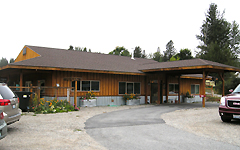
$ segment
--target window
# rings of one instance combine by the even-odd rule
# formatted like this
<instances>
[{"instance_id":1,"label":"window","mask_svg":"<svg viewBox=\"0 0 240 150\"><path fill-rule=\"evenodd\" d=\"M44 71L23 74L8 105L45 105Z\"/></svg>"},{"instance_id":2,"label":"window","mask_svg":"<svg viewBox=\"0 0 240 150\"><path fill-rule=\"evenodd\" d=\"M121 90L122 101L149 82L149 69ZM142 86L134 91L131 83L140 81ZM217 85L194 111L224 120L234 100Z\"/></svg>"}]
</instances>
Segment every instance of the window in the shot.
<instances>
[{"instance_id":1,"label":"window","mask_svg":"<svg viewBox=\"0 0 240 150\"><path fill-rule=\"evenodd\" d=\"M26 46L23 50L23 55L26 55Z\"/></svg>"},{"instance_id":2,"label":"window","mask_svg":"<svg viewBox=\"0 0 240 150\"><path fill-rule=\"evenodd\" d=\"M90 81L82 81L82 91L90 91Z\"/></svg>"},{"instance_id":3,"label":"window","mask_svg":"<svg viewBox=\"0 0 240 150\"><path fill-rule=\"evenodd\" d=\"M98 81L77 81L77 90L80 91L99 91L100 89L100 82ZM75 81L72 81L72 87L76 88L75 87Z\"/></svg>"},{"instance_id":4,"label":"window","mask_svg":"<svg viewBox=\"0 0 240 150\"><path fill-rule=\"evenodd\" d=\"M179 90L179 85L177 84L171 84L173 83L169 84L169 94L178 94Z\"/></svg>"},{"instance_id":5,"label":"window","mask_svg":"<svg viewBox=\"0 0 240 150\"><path fill-rule=\"evenodd\" d=\"M99 81L91 81L91 91L99 91Z\"/></svg>"},{"instance_id":6,"label":"window","mask_svg":"<svg viewBox=\"0 0 240 150\"><path fill-rule=\"evenodd\" d=\"M125 94L125 93L129 94L133 93L136 94L140 94L140 83L135 82L137 83L131 82L119 82L119 94Z\"/></svg>"},{"instance_id":7,"label":"window","mask_svg":"<svg viewBox=\"0 0 240 150\"><path fill-rule=\"evenodd\" d=\"M77 81L77 91L80 91L80 81ZM72 87L76 88L75 87L75 81L72 81Z\"/></svg>"},{"instance_id":8,"label":"window","mask_svg":"<svg viewBox=\"0 0 240 150\"><path fill-rule=\"evenodd\" d=\"M129 94L133 93L134 89L133 88L133 83L127 83L127 94Z\"/></svg>"},{"instance_id":9,"label":"window","mask_svg":"<svg viewBox=\"0 0 240 150\"><path fill-rule=\"evenodd\" d=\"M126 92L126 88L125 84L127 83L123 82L119 82L119 94L125 94Z\"/></svg>"},{"instance_id":10,"label":"window","mask_svg":"<svg viewBox=\"0 0 240 150\"><path fill-rule=\"evenodd\" d=\"M140 83L134 83L134 94L140 94Z\"/></svg>"},{"instance_id":11,"label":"window","mask_svg":"<svg viewBox=\"0 0 240 150\"><path fill-rule=\"evenodd\" d=\"M191 86L191 94L199 94L199 91L200 87L199 89L200 85L198 84L194 84L192 85Z\"/></svg>"}]
</instances>

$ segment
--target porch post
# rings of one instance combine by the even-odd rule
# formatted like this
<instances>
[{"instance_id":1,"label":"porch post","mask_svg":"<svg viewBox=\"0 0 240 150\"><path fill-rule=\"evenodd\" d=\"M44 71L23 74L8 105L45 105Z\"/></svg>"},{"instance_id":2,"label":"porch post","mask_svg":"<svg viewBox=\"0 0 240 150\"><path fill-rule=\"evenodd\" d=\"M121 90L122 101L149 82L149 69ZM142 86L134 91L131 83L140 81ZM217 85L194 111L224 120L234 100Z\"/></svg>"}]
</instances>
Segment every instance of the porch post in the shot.
<instances>
[{"instance_id":1,"label":"porch post","mask_svg":"<svg viewBox=\"0 0 240 150\"><path fill-rule=\"evenodd\" d=\"M168 104L168 93L169 89L167 88L169 88L168 83L168 77L166 73L166 75L165 88L166 101Z\"/></svg>"},{"instance_id":2,"label":"porch post","mask_svg":"<svg viewBox=\"0 0 240 150\"><path fill-rule=\"evenodd\" d=\"M205 95L205 82L206 78L205 74L205 70L203 70L203 73L202 78L203 76L202 81L202 91L201 89L202 93L201 91L202 95L204 95ZM205 97L203 96L202 99L202 107L205 107Z\"/></svg>"},{"instance_id":3,"label":"porch post","mask_svg":"<svg viewBox=\"0 0 240 150\"><path fill-rule=\"evenodd\" d=\"M222 74L222 96L226 95L225 94L224 91L225 93L224 85L225 87L224 74L223 72Z\"/></svg>"},{"instance_id":4,"label":"porch post","mask_svg":"<svg viewBox=\"0 0 240 150\"><path fill-rule=\"evenodd\" d=\"M224 87L225 82L224 81L224 73L221 74L220 72L219 74L222 80L222 96L226 95L224 93L225 90Z\"/></svg>"},{"instance_id":5,"label":"porch post","mask_svg":"<svg viewBox=\"0 0 240 150\"><path fill-rule=\"evenodd\" d=\"M77 103L77 80L75 80L75 84L74 95L74 104L76 107Z\"/></svg>"},{"instance_id":6,"label":"porch post","mask_svg":"<svg viewBox=\"0 0 240 150\"><path fill-rule=\"evenodd\" d=\"M161 91L160 84L160 77L158 75L158 93L157 91L158 95L158 102L156 103L160 104L160 89Z\"/></svg>"},{"instance_id":7,"label":"porch post","mask_svg":"<svg viewBox=\"0 0 240 150\"><path fill-rule=\"evenodd\" d=\"M147 89L148 86L148 83L147 76L145 76L145 104L147 104L148 91L148 87Z\"/></svg>"},{"instance_id":8,"label":"porch post","mask_svg":"<svg viewBox=\"0 0 240 150\"><path fill-rule=\"evenodd\" d=\"M21 69L20 74L20 79L19 83L20 85L18 86L22 87L23 85L23 74ZM22 88L20 88L20 91L22 91Z\"/></svg>"},{"instance_id":9,"label":"porch post","mask_svg":"<svg viewBox=\"0 0 240 150\"><path fill-rule=\"evenodd\" d=\"M180 100L180 95L181 97L180 91L181 93L181 87L180 89L181 85L181 75L179 75L178 80L179 89L178 90L178 101L179 105L181 101Z\"/></svg>"}]
</instances>

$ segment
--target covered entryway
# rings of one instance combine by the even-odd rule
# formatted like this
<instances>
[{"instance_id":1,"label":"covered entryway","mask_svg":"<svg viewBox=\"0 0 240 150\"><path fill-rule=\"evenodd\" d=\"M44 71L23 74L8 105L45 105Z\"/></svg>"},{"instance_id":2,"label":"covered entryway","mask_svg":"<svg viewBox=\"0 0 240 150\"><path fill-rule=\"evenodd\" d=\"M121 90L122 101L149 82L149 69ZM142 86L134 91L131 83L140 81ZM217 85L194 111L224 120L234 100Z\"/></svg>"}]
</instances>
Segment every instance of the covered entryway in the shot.
<instances>
[{"instance_id":1,"label":"covered entryway","mask_svg":"<svg viewBox=\"0 0 240 150\"><path fill-rule=\"evenodd\" d=\"M149 83L151 83L151 90L150 103L154 104L152 103L158 103L158 95L160 92L160 104L163 103L162 98L163 97L162 92L163 94L162 89L162 84L160 80L160 90L158 86L159 86L158 81L159 80L153 80Z\"/></svg>"},{"instance_id":2,"label":"covered entryway","mask_svg":"<svg viewBox=\"0 0 240 150\"><path fill-rule=\"evenodd\" d=\"M170 77L174 77L178 80L174 82L179 85L179 91L177 94L178 98L177 99L178 103L180 103L181 95L182 94L181 91L185 91L188 89L184 89L183 84L185 83L182 83L181 76L186 75L201 74L201 79L200 77L201 82L199 83L200 87L200 89L198 95L203 98L202 99L202 106L205 107L205 85L206 77L210 75L212 73L217 73L222 81L222 95L224 95L224 73L227 72L240 72L239 68L219 63L201 59L192 59L188 60L185 60L169 62L165 62L153 64L145 65L146 69L142 69L141 71L146 73L147 74L149 79L157 79L158 81L158 91L159 91L163 92L166 100L167 102L169 98L169 85ZM159 104L163 101L163 96L159 93L158 94L158 99L157 103ZM164 81L161 83L164 85L162 89L160 81ZM145 98L147 97L146 95Z\"/></svg>"}]
</instances>

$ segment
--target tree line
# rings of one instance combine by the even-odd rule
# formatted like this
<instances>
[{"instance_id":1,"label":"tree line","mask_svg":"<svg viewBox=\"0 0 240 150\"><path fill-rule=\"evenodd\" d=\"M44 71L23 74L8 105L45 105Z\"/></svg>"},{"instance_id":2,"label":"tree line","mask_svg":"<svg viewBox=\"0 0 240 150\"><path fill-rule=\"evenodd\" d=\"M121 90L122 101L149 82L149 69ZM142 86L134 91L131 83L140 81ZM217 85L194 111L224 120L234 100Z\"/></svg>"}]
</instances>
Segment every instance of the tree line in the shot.
<instances>
[{"instance_id":1,"label":"tree line","mask_svg":"<svg viewBox=\"0 0 240 150\"><path fill-rule=\"evenodd\" d=\"M195 36L202 43L196 47L200 50L196 52L195 58L200 58L221 63L224 64L239 67L239 61L238 56L240 52L239 43L240 45L240 34L238 22L234 21L231 23L227 21L224 17L225 12L221 13L217 8L217 4L211 3L208 10L206 14L206 19L202 21L204 22L200 28L200 34ZM171 39L166 45L166 50L161 53L159 46L155 53L146 54L145 50L144 50L139 46L134 47L134 57L139 58L145 58L152 59L159 62L182 60L194 58L190 49L186 48L187 49L181 49L178 54L174 46L174 43ZM123 46L117 46L114 50L110 51L109 54L123 56L131 56L132 54ZM91 49L87 50L87 48L76 47L70 46L68 50L78 50L80 51L91 52Z\"/></svg>"},{"instance_id":2,"label":"tree line","mask_svg":"<svg viewBox=\"0 0 240 150\"><path fill-rule=\"evenodd\" d=\"M217 9L217 4L211 3L209 6L209 8L205 14L206 17L200 29L200 34L196 35L197 40L201 43L197 46L198 50L196 54L195 58L199 58L237 67L240 67L240 62L238 57L240 52L240 46L239 48L240 40L240 36L239 25L236 21L228 22L224 17L225 11L221 12ZM141 49L140 46L136 46L134 50L134 57L139 58L145 58L152 59L159 62L182 60L194 58L192 54L190 49L181 49L178 54L171 39L166 45L166 50L161 53L159 46L154 54L151 53L147 55L144 50ZM225 85L225 94L227 94L229 89L235 88L240 82L240 79L237 74L231 73L224 73ZM131 54L126 48L122 46L123 47L117 47L108 54L126 56L131 56ZM222 86L222 81L216 80L216 88L221 94ZM217 79L218 74L208 74L213 76Z\"/></svg>"},{"instance_id":3,"label":"tree line","mask_svg":"<svg viewBox=\"0 0 240 150\"><path fill-rule=\"evenodd\" d=\"M201 43L197 46L198 50L196 54L195 58L199 58L237 67L240 67L239 57L240 49L239 45L240 43L240 36L239 25L236 21L228 22L224 17L225 11L221 12L217 9L217 4L211 3L209 6L209 8L205 14L206 17L200 29L200 34L196 35L197 40ZM146 54L146 51L139 46L134 47L134 58L143 58L152 59L159 62L182 60L194 58L192 54L190 49L181 49L178 54L174 46L174 43L171 39L166 45L166 49L161 53L159 46L155 53ZM225 84L226 94L228 89L236 87L236 84L240 83L240 78L238 78L236 74L230 73L225 73L224 76L226 81ZM131 53L123 46L118 46L113 50L108 53L112 55L127 56L131 56ZM74 47L70 45L68 50L74 50L87 52L91 52L91 49L87 49L86 47ZM0 67L8 64L8 60L5 58L0 59ZM221 91L221 81L216 81L217 85L216 87ZM10 61L11 62L15 61L12 58ZM214 74L213 74L213 76L219 76Z\"/></svg>"},{"instance_id":4,"label":"tree line","mask_svg":"<svg viewBox=\"0 0 240 150\"><path fill-rule=\"evenodd\" d=\"M3 58L1 59L0 60L0 67L2 67L8 65L9 63L13 63L15 61L12 57L9 62L6 58L1 57Z\"/></svg>"}]
</instances>

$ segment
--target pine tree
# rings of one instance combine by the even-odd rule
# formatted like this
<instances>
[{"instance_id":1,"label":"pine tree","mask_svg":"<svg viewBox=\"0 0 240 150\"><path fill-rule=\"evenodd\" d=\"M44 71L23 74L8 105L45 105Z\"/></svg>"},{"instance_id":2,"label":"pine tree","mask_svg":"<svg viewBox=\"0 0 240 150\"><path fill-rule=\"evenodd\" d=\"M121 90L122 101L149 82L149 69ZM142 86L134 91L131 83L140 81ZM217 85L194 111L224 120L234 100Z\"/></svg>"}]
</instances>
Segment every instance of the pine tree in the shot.
<instances>
[{"instance_id":1,"label":"pine tree","mask_svg":"<svg viewBox=\"0 0 240 150\"><path fill-rule=\"evenodd\" d=\"M203 24L201 28L201 34L196 36L202 43L197 47L201 50L197 53L197 57L204 59L213 61L229 65L234 65L236 66L238 50L239 40L239 33L238 26L236 22L232 25L224 19L224 12L221 14L217 9L217 5L213 3L210 6Z\"/></svg>"},{"instance_id":2,"label":"pine tree","mask_svg":"<svg viewBox=\"0 0 240 150\"><path fill-rule=\"evenodd\" d=\"M174 44L172 40L171 40L167 43L166 47L166 51L164 51L163 61L165 62L166 61L170 61L171 57L175 55L176 54L176 50L173 45Z\"/></svg>"}]
</instances>

